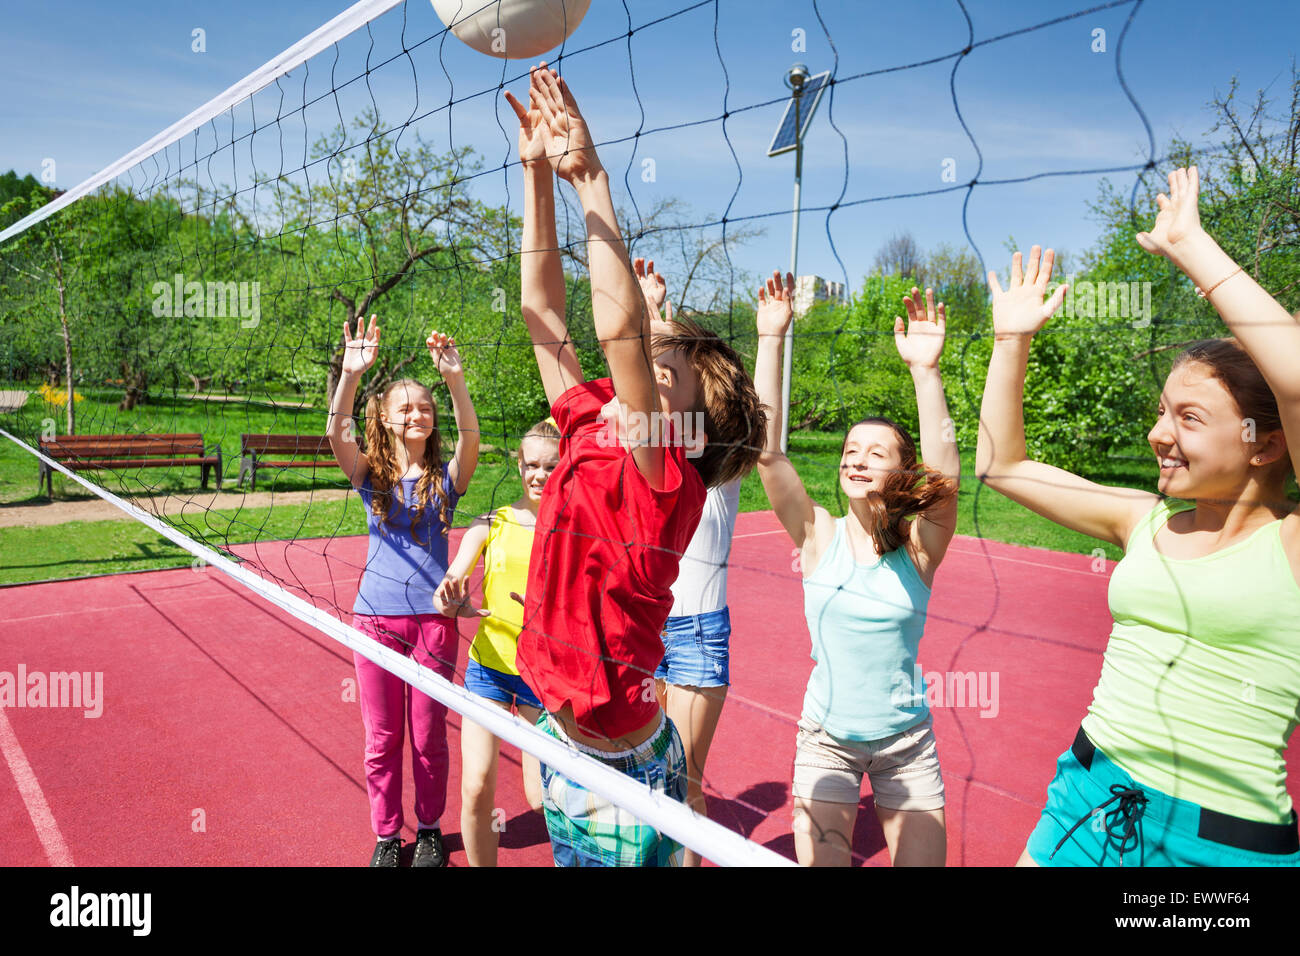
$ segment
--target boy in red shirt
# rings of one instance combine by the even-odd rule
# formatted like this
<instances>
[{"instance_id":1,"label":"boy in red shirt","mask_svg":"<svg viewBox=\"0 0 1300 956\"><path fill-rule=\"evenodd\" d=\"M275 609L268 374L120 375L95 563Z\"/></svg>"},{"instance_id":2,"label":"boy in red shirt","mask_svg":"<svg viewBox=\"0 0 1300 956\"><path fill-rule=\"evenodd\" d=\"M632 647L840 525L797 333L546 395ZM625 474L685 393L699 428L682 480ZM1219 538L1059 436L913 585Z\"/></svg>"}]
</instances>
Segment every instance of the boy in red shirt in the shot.
<instances>
[{"instance_id":1,"label":"boy in red shirt","mask_svg":"<svg viewBox=\"0 0 1300 956\"><path fill-rule=\"evenodd\" d=\"M560 464L548 480L538 516L517 657L521 672L547 709L538 724L555 737L681 801L687 796L681 740L657 704L653 675L664 653L660 633L672 605L671 586L702 511L707 485L723 483L750 470L760 453L766 416L740 359L721 338L694 325L674 322L672 334L651 336L651 320L618 228L607 175L598 159L590 133L566 84L543 64L531 72L528 109L506 92L520 122L520 156L525 174L525 208L521 265L522 307L552 413L561 433ZM549 768L543 767L544 804L556 865L680 865L681 846ZM565 283L556 236L552 170L575 188L585 215L594 325L612 377L586 383L565 325Z\"/></svg>"}]
</instances>

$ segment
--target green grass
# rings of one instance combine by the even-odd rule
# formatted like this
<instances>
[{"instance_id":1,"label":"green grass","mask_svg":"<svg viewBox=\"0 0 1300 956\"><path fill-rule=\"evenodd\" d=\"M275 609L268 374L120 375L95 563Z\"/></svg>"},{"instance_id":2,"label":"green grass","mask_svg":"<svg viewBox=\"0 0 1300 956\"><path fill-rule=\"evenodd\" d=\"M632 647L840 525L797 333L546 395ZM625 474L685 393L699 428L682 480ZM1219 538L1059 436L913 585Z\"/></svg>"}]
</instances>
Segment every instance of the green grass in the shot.
<instances>
[{"instance_id":1,"label":"green grass","mask_svg":"<svg viewBox=\"0 0 1300 956\"><path fill-rule=\"evenodd\" d=\"M87 398L78 405L78 432L198 432L222 446L230 507L170 519L182 532L215 548L246 542L365 534L365 518L358 498L256 508L240 507L241 495L233 489L238 472L239 435L244 432L321 433L325 416L317 409L287 409L247 404L159 400L128 413L118 411L110 395L84 393ZM51 526L0 528L0 584L187 566L192 556L142 525L131 521L79 521ZM1086 555L1100 546L1112 560L1120 556L1118 549L1059 527L979 485L971 472L964 475L959 500L959 533ZM790 453L812 498L836 515L843 514L844 502L838 491L837 467L841 433L794 433ZM520 489L513 458L499 450L486 448L468 492L458 510L457 525L466 525L474 516L519 497ZM0 505L35 504L47 501L37 487L37 460L9 441L0 441ZM198 489L199 469L150 468L120 480L103 472L83 472L117 494L157 494ZM294 491L348 487L342 475L332 468L313 479L309 469L259 475L259 491ZM1140 458L1105 461L1088 477L1110 484L1154 488L1154 466ZM5 415L0 426L25 438L39 431L43 417L62 422L61 410L50 409L34 394L20 415ZM756 473L741 484L741 511L766 510L769 506ZM55 501L87 500L94 496L63 476L55 475ZM973 465L973 450L966 451L965 465Z\"/></svg>"}]
</instances>

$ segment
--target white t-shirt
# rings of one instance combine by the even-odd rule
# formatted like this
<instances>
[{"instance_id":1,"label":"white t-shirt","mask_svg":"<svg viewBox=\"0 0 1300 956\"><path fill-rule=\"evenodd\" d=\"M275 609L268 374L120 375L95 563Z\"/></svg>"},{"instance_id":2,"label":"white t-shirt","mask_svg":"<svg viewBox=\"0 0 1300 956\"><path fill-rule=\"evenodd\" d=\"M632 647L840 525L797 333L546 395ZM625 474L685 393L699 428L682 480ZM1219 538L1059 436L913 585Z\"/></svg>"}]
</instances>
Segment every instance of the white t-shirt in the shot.
<instances>
[{"instance_id":1,"label":"white t-shirt","mask_svg":"<svg viewBox=\"0 0 1300 956\"><path fill-rule=\"evenodd\" d=\"M678 578L671 588L675 602L669 614L673 617L703 614L721 609L727 605L727 566L738 510L741 478L727 484L709 489L699 525L682 557Z\"/></svg>"}]
</instances>

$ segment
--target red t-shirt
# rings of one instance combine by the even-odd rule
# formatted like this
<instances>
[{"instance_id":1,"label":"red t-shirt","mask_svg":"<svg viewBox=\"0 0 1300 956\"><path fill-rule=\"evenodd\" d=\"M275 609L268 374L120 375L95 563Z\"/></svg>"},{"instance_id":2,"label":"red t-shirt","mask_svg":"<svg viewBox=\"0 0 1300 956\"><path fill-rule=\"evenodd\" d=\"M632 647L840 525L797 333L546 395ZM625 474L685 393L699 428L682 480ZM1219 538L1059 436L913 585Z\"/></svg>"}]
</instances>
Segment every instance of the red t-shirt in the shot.
<instances>
[{"instance_id":1,"label":"red t-shirt","mask_svg":"<svg viewBox=\"0 0 1300 956\"><path fill-rule=\"evenodd\" d=\"M629 734L651 722L659 711L652 678L664 652L660 634L674 601L670 589L677 576L681 558L699 522L707 491L680 444L664 449L664 490L653 490L623 446L603 436L599 411L614 395L611 380L603 379L574 386L556 401L551 411L561 434L559 467L548 477L540 506L530 563L523 626L518 643L517 663L524 679L549 711L555 712L571 701L577 725L589 736L615 738Z\"/></svg>"}]
</instances>

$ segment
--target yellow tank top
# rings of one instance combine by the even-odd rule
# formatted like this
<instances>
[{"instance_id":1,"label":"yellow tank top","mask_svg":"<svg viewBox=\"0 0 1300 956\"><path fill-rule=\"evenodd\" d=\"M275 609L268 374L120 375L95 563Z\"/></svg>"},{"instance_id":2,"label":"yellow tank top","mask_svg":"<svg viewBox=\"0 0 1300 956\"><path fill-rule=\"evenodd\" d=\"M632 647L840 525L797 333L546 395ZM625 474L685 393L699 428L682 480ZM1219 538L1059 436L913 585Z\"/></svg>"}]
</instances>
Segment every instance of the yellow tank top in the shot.
<instances>
[{"instance_id":1,"label":"yellow tank top","mask_svg":"<svg viewBox=\"0 0 1300 956\"><path fill-rule=\"evenodd\" d=\"M517 676L516 655L517 640L523 621L523 607L509 596L512 591L524 597L535 528L519 524L510 505L494 512L483 554L484 572L482 586L484 609L490 611L490 615L481 618L478 630L469 650L471 658L484 667Z\"/></svg>"}]
</instances>

